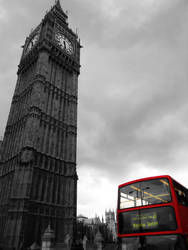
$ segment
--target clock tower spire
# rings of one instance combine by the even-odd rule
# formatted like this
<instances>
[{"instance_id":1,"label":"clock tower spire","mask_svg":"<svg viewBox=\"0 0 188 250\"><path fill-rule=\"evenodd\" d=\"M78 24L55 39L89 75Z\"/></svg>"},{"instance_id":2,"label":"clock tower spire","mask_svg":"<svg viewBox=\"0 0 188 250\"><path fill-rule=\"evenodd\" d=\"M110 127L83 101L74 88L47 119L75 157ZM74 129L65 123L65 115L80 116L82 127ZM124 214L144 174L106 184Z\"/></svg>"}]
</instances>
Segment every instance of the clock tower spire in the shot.
<instances>
[{"instance_id":1,"label":"clock tower spire","mask_svg":"<svg viewBox=\"0 0 188 250\"><path fill-rule=\"evenodd\" d=\"M31 33L26 39L17 73L18 77L8 119L3 142L2 157L2 163L0 167L0 246L3 250L13 249L26 249L34 243L40 244L42 236L50 220L52 228L55 232L55 241L58 243L64 242L66 234L72 236L76 219L77 191L76 152L77 128L77 102L78 78L80 71L80 44L77 35L68 27L67 16L61 8L59 0L57 0L55 4L45 16L41 22Z\"/></svg>"},{"instance_id":2,"label":"clock tower spire","mask_svg":"<svg viewBox=\"0 0 188 250\"><path fill-rule=\"evenodd\" d=\"M60 1L59 0L55 0L55 4L59 7L61 8Z\"/></svg>"}]
</instances>

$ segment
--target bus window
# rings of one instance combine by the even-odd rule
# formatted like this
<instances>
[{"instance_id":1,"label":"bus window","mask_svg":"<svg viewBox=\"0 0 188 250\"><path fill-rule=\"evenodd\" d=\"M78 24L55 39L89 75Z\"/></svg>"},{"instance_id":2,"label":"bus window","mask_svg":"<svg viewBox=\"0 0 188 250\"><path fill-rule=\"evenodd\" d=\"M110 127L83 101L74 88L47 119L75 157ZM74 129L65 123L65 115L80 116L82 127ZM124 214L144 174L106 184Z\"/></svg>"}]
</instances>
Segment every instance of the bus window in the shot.
<instances>
[{"instance_id":1,"label":"bus window","mask_svg":"<svg viewBox=\"0 0 188 250\"><path fill-rule=\"evenodd\" d=\"M160 178L162 179L155 179L144 181L137 182L132 184L121 187L119 191L119 208L122 209L141 206L158 204L163 203L167 203L171 201L171 197L169 184L168 179L164 178Z\"/></svg>"},{"instance_id":2,"label":"bus window","mask_svg":"<svg viewBox=\"0 0 188 250\"><path fill-rule=\"evenodd\" d=\"M177 229L176 220L173 207L169 206L161 206L163 207L158 207L142 209L133 210L120 213L118 218L119 222L119 233L122 234L138 233L149 232L157 232L168 231L172 231Z\"/></svg>"},{"instance_id":3,"label":"bus window","mask_svg":"<svg viewBox=\"0 0 188 250\"><path fill-rule=\"evenodd\" d=\"M181 204L185 206L188 206L188 190L184 187L175 181L173 181L173 183L177 199L179 204Z\"/></svg>"}]
</instances>

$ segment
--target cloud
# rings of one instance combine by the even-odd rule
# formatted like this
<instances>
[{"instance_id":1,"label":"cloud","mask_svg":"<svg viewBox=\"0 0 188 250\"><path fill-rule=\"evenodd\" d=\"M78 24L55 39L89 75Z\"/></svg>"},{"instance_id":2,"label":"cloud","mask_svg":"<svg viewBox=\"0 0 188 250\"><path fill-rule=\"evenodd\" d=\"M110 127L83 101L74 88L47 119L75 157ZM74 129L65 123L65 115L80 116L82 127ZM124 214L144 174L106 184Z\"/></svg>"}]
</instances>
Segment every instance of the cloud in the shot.
<instances>
[{"instance_id":1,"label":"cloud","mask_svg":"<svg viewBox=\"0 0 188 250\"><path fill-rule=\"evenodd\" d=\"M183 1L160 1L157 6L153 2L145 1L145 4L138 5L134 13L130 14L131 20L127 25L126 8L121 10L119 16L105 22L104 36L99 38L98 43L88 46L83 53L83 69L85 76L81 75L80 98L79 141L79 159L80 165L87 164L98 169L102 168L116 176L121 176L121 170L126 169L138 162L148 165L152 168L165 169L170 172L171 168L178 165L178 154L188 146L186 139L187 133L186 123L187 109L187 31L187 3ZM131 8L133 12L133 5L131 1ZM138 19L134 18L138 13ZM117 165L120 171L116 171ZM134 167L130 171L135 172ZM86 52L88 57L84 57Z\"/></svg>"},{"instance_id":2,"label":"cloud","mask_svg":"<svg viewBox=\"0 0 188 250\"><path fill-rule=\"evenodd\" d=\"M79 175L80 177L78 181L78 195L79 199L78 208L78 213L76 214L83 214L86 216L93 216L93 218L96 214L101 217L105 214L105 209L109 209L110 208L116 210L117 191L118 185L117 181L109 180L109 178L101 173L102 172L95 170L97 169L90 168L90 171L88 171L87 166L85 166L79 170Z\"/></svg>"}]
</instances>

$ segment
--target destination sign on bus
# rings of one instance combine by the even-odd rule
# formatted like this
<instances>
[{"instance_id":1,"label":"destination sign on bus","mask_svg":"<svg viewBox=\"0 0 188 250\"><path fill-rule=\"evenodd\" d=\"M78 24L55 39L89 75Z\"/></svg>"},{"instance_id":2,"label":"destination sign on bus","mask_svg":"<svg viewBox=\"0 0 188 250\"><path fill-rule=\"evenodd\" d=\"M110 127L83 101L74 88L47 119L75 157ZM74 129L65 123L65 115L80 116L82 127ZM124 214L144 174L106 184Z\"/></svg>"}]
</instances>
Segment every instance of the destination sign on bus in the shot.
<instances>
[{"instance_id":1,"label":"destination sign on bus","mask_svg":"<svg viewBox=\"0 0 188 250\"><path fill-rule=\"evenodd\" d=\"M165 231L176 230L177 227L173 207L169 206L162 206L164 207L159 207L143 209L131 210L132 211L122 212L119 216L119 230L120 234L142 233L143 232L152 232Z\"/></svg>"},{"instance_id":2,"label":"destination sign on bus","mask_svg":"<svg viewBox=\"0 0 188 250\"><path fill-rule=\"evenodd\" d=\"M150 229L157 228L159 225L157 217L157 213L155 212L148 212L144 214L138 214L134 215L134 214L131 216L131 220L132 228L138 230L139 228L146 229Z\"/></svg>"}]
</instances>

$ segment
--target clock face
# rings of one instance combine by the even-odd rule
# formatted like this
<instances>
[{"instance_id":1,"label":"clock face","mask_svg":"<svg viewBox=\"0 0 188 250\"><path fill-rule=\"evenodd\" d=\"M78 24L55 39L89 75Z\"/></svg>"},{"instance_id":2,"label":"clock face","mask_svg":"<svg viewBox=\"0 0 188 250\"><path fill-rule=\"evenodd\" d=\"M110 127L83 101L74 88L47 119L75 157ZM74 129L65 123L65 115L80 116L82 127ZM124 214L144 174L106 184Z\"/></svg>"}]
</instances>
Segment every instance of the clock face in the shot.
<instances>
[{"instance_id":1,"label":"clock face","mask_svg":"<svg viewBox=\"0 0 188 250\"><path fill-rule=\"evenodd\" d=\"M68 54L72 55L70 54L73 54L74 51L72 43L69 39L64 36L65 35L59 32L58 31L55 35L56 42L57 40L59 44Z\"/></svg>"},{"instance_id":2,"label":"clock face","mask_svg":"<svg viewBox=\"0 0 188 250\"><path fill-rule=\"evenodd\" d=\"M26 51L25 50L26 53L30 51L36 43L38 41L39 37L39 32L38 32L33 35L35 36L32 36L32 37L27 44Z\"/></svg>"}]
</instances>

